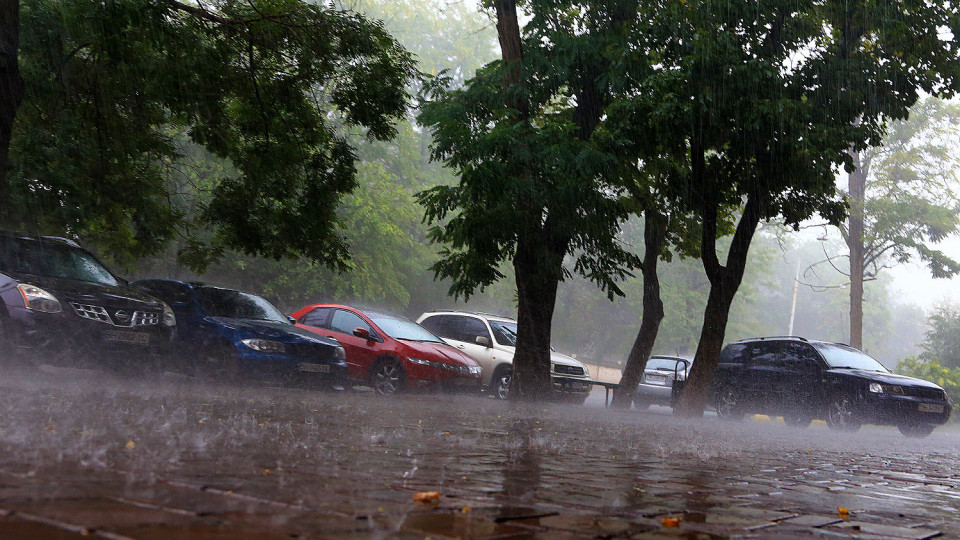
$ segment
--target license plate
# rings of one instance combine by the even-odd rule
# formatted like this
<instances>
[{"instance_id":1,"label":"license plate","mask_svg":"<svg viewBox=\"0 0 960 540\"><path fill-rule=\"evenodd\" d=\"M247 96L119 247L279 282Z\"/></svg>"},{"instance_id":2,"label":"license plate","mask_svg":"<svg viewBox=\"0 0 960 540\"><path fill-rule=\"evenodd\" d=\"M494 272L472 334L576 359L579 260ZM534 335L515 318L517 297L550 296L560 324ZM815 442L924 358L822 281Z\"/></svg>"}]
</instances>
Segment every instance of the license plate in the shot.
<instances>
[{"instance_id":1,"label":"license plate","mask_svg":"<svg viewBox=\"0 0 960 540\"><path fill-rule=\"evenodd\" d=\"M645 375L645 381L650 384L662 385L666 385L666 377L661 375Z\"/></svg>"},{"instance_id":2,"label":"license plate","mask_svg":"<svg viewBox=\"0 0 960 540\"><path fill-rule=\"evenodd\" d=\"M300 371L307 372L326 373L330 373L330 366L325 364L307 363L300 363L299 366Z\"/></svg>"},{"instance_id":3,"label":"license plate","mask_svg":"<svg viewBox=\"0 0 960 540\"><path fill-rule=\"evenodd\" d=\"M945 407L941 404L935 404L923 403L918 406L920 412L935 413L943 413Z\"/></svg>"},{"instance_id":4,"label":"license plate","mask_svg":"<svg viewBox=\"0 0 960 540\"><path fill-rule=\"evenodd\" d=\"M139 344L148 344L150 340L150 334L146 333L115 330L104 331L103 338L106 341Z\"/></svg>"}]
</instances>

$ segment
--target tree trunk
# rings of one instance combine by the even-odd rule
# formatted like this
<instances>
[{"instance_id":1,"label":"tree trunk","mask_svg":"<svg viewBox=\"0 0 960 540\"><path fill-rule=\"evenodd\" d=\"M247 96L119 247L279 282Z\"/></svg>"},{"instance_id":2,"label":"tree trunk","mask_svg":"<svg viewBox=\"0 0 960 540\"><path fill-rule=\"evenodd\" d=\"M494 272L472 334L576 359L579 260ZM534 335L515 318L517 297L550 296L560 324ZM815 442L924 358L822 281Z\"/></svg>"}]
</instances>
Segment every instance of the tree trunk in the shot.
<instances>
[{"instance_id":1,"label":"tree trunk","mask_svg":"<svg viewBox=\"0 0 960 540\"><path fill-rule=\"evenodd\" d=\"M850 206L848 221L848 231L846 242L849 251L850 303L850 345L858 349L863 349L862 331L863 325L863 288L864 264L864 208L867 168L861 161L859 152L850 152L854 159L855 170L848 174L848 201Z\"/></svg>"},{"instance_id":2,"label":"tree trunk","mask_svg":"<svg viewBox=\"0 0 960 540\"><path fill-rule=\"evenodd\" d=\"M716 242L718 221L717 206L707 197L704 201L702 210L703 220L701 259L711 284L700 338L692 367L674 413L684 416L702 416L714 378L724 338L730 307L743 278L750 245L760 219L760 202L755 195L750 195L736 228L725 266L720 265L716 253Z\"/></svg>"},{"instance_id":3,"label":"tree trunk","mask_svg":"<svg viewBox=\"0 0 960 540\"><path fill-rule=\"evenodd\" d=\"M552 322L562 267L563 256L547 252L540 235L530 234L519 240L514 262L518 299L518 325L516 351L513 362L513 374L509 396L512 401L539 401L547 399L551 392L550 372L551 368L550 349Z\"/></svg>"},{"instance_id":4,"label":"tree trunk","mask_svg":"<svg viewBox=\"0 0 960 540\"><path fill-rule=\"evenodd\" d=\"M523 59L522 43L516 6L516 0L496 0L495 5L497 20L496 25L503 63L507 68L504 75L504 87L507 91L506 105L521 112L521 121L525 121L528 115L528 108L526 100L519 99L517 90L510 90L510 86L522 86L520 78L520 63Z\"/></svg>"},{"instance_id":5,"label":"tree trunk","mask_svg":"<svg viewBox=\"0 0 960 540\"><path fill-rule=\"evenodd\" d=\"M667 220L658 210L646 210L645 215L644 231L645 253L641 270L643 278L643 310L640 328L627 359L618 388L614 392L612 407L624 409L630 408L639 383L655 343L661 322L664 316L663 304L660 294L660 284L657 271L660 253L665 236Z\"/></svg>"},{"instance_id":6,"label":"tree trunk","mask_svg":"<svg viewBox=\"0 0 960 540\"><path fill-rule=\"evenodd\" d=\"M17 110L22 100L24 88L18 65L19 31L19 0L0 0L0 200L9 208L8 200L10 195L6 176L9 166L9 151L13 126Z\"/></svg>"}]
</instances>

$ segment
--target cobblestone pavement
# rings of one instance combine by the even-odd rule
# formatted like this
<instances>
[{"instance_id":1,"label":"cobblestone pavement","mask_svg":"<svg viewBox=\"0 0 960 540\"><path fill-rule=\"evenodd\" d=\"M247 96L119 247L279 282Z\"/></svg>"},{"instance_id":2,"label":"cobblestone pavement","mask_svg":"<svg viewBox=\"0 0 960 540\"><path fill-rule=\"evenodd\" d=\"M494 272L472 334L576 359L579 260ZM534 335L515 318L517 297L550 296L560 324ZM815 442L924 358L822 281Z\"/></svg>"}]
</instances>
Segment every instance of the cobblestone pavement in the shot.
<instances>
[{"instance_id":1,"label":"cobblestone pavement","mask_svg":"<svg viewBox=\"0 0 960 540\"><path fill-rule=\"evenodd\" d=\"M239 388L168 379L157 382L117 379L95 371L57 369L27 373L7 370L0 384L0 538L223 539L320 538L552 538L624 537L643 538L783 538L802 537L915 538L960 537L960 472L957 468L960 431L943 427L923 442L903 438L895 429L866 427L856 434L836 434L817 424L801 431L773 421L721 422L714 418L684 420L653 412L618 412L598 406L547 405L529 408L472 396L427 395L380 398L361 392L328 393L267 387ZM436 499L425 504L413 501L420 492L439 492Z\"/></svg>"}]
</instances>

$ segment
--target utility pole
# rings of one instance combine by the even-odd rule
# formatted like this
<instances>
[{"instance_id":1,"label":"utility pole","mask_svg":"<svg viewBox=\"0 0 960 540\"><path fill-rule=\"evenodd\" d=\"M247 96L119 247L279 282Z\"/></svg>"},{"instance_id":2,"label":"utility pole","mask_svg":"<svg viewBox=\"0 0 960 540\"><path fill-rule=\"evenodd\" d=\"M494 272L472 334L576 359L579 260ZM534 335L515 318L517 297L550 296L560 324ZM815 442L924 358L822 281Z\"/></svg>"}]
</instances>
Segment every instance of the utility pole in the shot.
<instances>
[{"instance_id":1,"label":"utility pole","mask_svg":"<svg viewBox=\"0 0 960 540\"><path fill-rule=\"evenodd\" d=\"M792 304L787 335L792 337L794 325L798 291L800 266L800 259L798 254L797 266L793 293Z\"/></svg>"}]
</instances>

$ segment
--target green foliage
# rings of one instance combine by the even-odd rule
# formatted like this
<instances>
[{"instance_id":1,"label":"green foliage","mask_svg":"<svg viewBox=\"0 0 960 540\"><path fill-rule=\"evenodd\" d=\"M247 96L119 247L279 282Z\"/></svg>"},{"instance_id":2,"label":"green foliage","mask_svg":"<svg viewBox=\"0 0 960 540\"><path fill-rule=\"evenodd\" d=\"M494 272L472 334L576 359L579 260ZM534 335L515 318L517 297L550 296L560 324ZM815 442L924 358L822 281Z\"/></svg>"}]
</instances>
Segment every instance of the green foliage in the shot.
<instances>
[{"instance_id":1,"label":"green foliage","mask_svg":"<svg viewBox=\"0 0 960 540\"><path fill-rule=\"evenodd\" d=\"M932 246L938 242L960 231L960 197L956 191L957 179L956 171L960 166L960 157L954 152L960 137L960 105L928 96L911 108L909 118L891 123L882 146L867 149L862 154L862 161L869 171L864 208L864 228L865 278L871 279L892 262L905 263L917 257L926 263L934 277L950 277L960 271L960 264Z\"/></svg>"},{"instance_id":2,"label":"green foliage","mask_svg":"<svg viewBox=\"0 0 960 540\"><path fill-rule=\"evenodd\" d=\"M934 311L928 318L929 329L926 333L920 346L922 351L918 358L924 362L936 362L951 368L960 368L960 306L949 304L942 304L935 307Z\"/></svg>"},{"instance_id":3,"label":"green foliage","mask_svg":"<svg viewBox=\"0 0 960 540\"><path fill-rule=\"evenodd\" d=\"M343 128L361 126L372 140L394 136L393 121L406 110L406 84L414 74L412 57L378 23L356 14L298 0L220 0L199 6L165 0L119 0L100 2L32 0L21 5L21 63L27 91L16 126L12 161L16 169L10 177L15 201L5 207L7 225L44 230L69 230L122 261L159 251L177 235L187 237L181 244L184 260L203 267L227 248L276 259L303 256L333 268L343 268L348 256L336 214L342 196L355 186L356 153ZM178 207L175 176L196 176L204 173L184 173L183 138L206 149L221 162L225 172L191 188L202 192L197 209Z\"/></svg>"},{"instance_id":4,"label":"green foliage","mask_svg":"<svg viewBox=\"0 0 960 540\"><path fill-rule=\"evenodd\" d=\"M896 372L935 383L943 388L950 403L956 406L960 401L960 367L946 367L935 361L925 361L911 356L901 361L896 368ZM956 416L952 420L957 421Z\"/></svg>"},{"instance_id":5,"label":"green foliage","mask_svg":"<svg viewBox=\"0 0 960 540\"><path fill-rule=\"evenodd\" d=\"M520 246L537 246L538 269L547 281L562 280L572 272L588 278L611 296L622 293L617 285L640 261L617 241L619 225L629 214L629 205L606 179L615 176L619 159L594 139L581 105L609 93L612 83L601 70L615 52L605 47L620 37L618 25L611 23L613 11L620 7L618 2L595 2L590 10L580 10L578 2L534 2L527 5L533 18L523 26L523 63L507 69L519 69L521 84L504 90L504 65L498 61L485 66L460 89L444 88L444 78L427 91L430 101L423 106L419 121L434 131L433 158L456 170L458 185L434 187L419 194L419 201L425 206L431 241L444 245L441 261L432 267L437 276L452 279L450 293L464 299L503 278L502 264L513 260ZM555 262L569 256L572 261L567 269L553 270ZM522 103L523 113L505 104Z\"/></svg>"}]
</instances>

